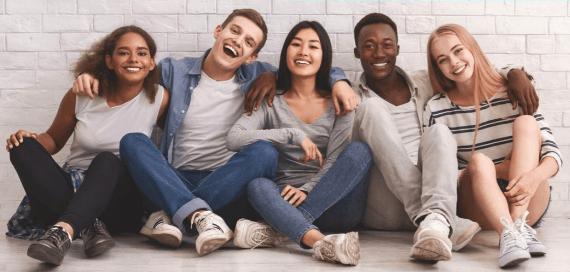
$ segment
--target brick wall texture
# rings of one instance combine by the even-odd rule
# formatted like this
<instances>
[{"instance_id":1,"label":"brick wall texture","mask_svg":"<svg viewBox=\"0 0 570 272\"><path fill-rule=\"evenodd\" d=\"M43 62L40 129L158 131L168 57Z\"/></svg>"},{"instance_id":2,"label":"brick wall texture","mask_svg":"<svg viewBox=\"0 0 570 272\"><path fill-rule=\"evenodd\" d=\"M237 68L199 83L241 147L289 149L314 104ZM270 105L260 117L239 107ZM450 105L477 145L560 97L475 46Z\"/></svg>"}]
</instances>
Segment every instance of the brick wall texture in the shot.
<instances>
[{"instance_id":1,"label":"brick wall texture","mask_svg":"<svg viewBox=\"0 0 570 272\"><path fill-rule=\"evenodd\" d=\"M269 28L268 42L258 58L276 65L285 36L293 25L302 20L316 20L322 23L331 36L334 52L334 65L342 67L352 81L360 74L360 64L353 56L354 44L352 30L357 21L369 12L381 12L390 16L397 24L400 37L401 52L397 63L405 69L412 71L426 68L426 40L435 27L447 23L455 23L466 27L475 37L492 62L499 65L510 63L523 65L536 79L542 111L553 130L566 162L570 162L570 6L568 1L390 1L345 1L331 0L309 1L277 0L6 0L0 0L0 139L4 140L12 133L21 128L42 133L51 124L62 96L71 86L73 77L68 70L81 53L95 41L119 26L131 24L139 25L152 34L158 46L157 60L170 56L175 57L198 56L213 43L212 30L234 9L247 7L256 9L264 16ZM563 167L555 178L550 179L553 191L549 217L570 217L570 167ZM0 200L18 201L24 193L6 152L0 159ZM54 157L59 162L63 162L69 153L68 147Z\"/></svg>"}]
</instances>

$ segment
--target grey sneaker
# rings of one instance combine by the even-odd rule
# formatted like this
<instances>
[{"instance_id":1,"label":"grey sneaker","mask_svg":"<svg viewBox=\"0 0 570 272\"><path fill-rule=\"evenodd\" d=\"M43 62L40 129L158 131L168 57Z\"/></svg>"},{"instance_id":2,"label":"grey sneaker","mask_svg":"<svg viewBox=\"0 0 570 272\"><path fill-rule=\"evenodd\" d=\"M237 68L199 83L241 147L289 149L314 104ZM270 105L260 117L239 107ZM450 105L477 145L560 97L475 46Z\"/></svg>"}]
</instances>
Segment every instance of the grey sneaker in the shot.
<instances>
[{"instance_id":1,"label":"grey sneaker","mask_svg":"<svg viewBox=\"0 0 570 272\"><path fill-rule=\"evenodd\" d=\"M528 245L529 253L533 256L538 256L546 254L547 250L545 246L535 237L536 231L529 226L526 222L526 218L530 212L526 211L525 212L522 219L515 220L514 225L517 231L520 232L525 239L526 244Z\"/></svg>"},{"instance_id":2,"label":"grey sneaker","mask_svg":"<svg viewBox=\"0 0 570 272\"><path fill-rule=\"evenodd\" d=\"M201 211L197 216L195 213L191 219L191 224L195 225L199 233L198 237L196 240L196 247L198 254L205 255L221 247L230 241L233 237L233 233L221 217L210 211Z\"/></svg>"},{"instance_id":3,"label":"grey sneaker","mask_svg":"<svg viewBox=\"0 0 570 272\"><path fill-rule=\"evenodd\" d=\"M360 246L357 232L350 232L345 234L333 234L325 236L322 240L318 241L313 245L314 253L313 257L319 259L332 263L339 262L343 264L353 265L357 265L360 258Z\"/></svg>"},{"instance_id":4,"label":"grey sneaker","mask_svg":"<svg viewBox=\"0 0 570 272\"><path fill-rule=\"evenodd\" d=\"M421 222L419 227L414 235L414 244L411 251L410 257L416 259L428 261L447 261L451 259L452 255L451 249L452 243L448 236L449 236L450 226L445 217L440 214L431 212L431 214L427 215L423 221Z\"/></svg>"},{"instance_id":5,"label":"grey sneaker","mask_svg":"<svg viewBox=\"0 0 570 272\"><path fill-rule=\"evenodd\" d=\"M235 233L233 242L235 246L242 248L252 249L256 247L267 247L284 246L284 241L288 239L288 238L264 222L255 222L242 218L236 223Z\"/></svg>"},{"instance_id":6,"label":"grey sneaker","mask_svg":"<svg viewBox=\"0 0 570 272\"><path fill-rule=\"evenodd\" d=\"M456 217L455 220L456 225L454 230L450 238L452 245L452 251L458 251L468 244L472 239L481 229L478 223L464 218Z\"/></svg>"},{"instance_id":7,"label":"grey sneaker","mask_svg":"<svg viewBox=\"0 0 570 272\"><path fill-rule=\"evenodd\" d=\"M530 259L530 255L528 251L528 247L523 236L515 229L515 226L510 224L509 220L505 217L501 217L500 221L505 227L502 232L500 238L500 249L498 263L500 267L512 266Z\"/></svg>"},{"instance_id":8,"label":"grey sneaker","mask_svg":"<svg viewBox=\"0 0 570 272\"><path fill-rule=\"evenodd\" d=\"M140 233L148 238L156 241L162 244L172 247L176 248L181 244L182 240L182 235L181 230L174 226L170 218L164 210L160 210L151 214L146 223L140 231Z\"/></svg>"}]
</instances>

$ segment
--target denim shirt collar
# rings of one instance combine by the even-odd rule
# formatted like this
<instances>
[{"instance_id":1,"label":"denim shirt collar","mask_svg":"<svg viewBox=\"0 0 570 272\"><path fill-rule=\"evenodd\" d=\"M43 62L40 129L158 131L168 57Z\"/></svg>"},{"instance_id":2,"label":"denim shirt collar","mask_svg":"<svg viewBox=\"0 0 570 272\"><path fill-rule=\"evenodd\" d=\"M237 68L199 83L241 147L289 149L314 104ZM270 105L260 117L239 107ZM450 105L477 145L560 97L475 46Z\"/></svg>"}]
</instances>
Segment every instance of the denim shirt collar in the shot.
<instances>
[{"instance_id":1,"label":"denim shirt collar","mask_svg":"<svg viewBox=\"0 0 570 272\"><path fill-rule=\"evenodd\" d=\"M204 54L198 58L188 73L189 75L193 75L195 76L200 75L202 70L201 68L204 61L206 57L207 57L211 50L211 48L207 50L206 50ZM246 81L245 80L244 74L245 64L243 64L238 67L237 71L237 75L238 81L240 84Z\"/></svg>"}]
</instances>

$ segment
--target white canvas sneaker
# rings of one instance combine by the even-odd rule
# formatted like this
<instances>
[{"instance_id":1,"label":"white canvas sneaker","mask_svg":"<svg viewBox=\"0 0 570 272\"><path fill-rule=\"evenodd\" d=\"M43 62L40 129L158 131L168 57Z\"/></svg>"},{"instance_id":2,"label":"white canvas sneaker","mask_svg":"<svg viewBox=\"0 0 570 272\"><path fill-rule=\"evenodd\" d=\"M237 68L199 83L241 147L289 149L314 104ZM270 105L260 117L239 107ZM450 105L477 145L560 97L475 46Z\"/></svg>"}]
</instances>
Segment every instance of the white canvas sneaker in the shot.
<instances>
[{"instance_id":1,"label":"white canvas sneaker","mask_svg":"<svg viewBox=\"0 0 570 272\"><path fill-rule=\"evenodd\" d=\"M500 221L505 227L502 232L500 238L500 249L498 263L500 267L512 266L525 261L531 258L525 239L518 231L515 226L510 224L509 220L505 217L501 217Z\"/></svg>"},{"instance_id":2,"label":"white canvas sneaker","mask_svg":"<svg viewBox=\"0 0 570 272\"><path fill-rule=\"evenodd\" d=\"M176 248L181 244L182 240L182 235L181 230L174 226L169 216L165 213L164 209L151 214L146 223L140 231L141 234L145 236L162 244L172 247Z\"/></svg>"},{"instance_id":3,"label":"white canvas sneaker","mask_svg":"<svg viewBox=\"0 0 570 272\"><path fill-rule=\"evenodd\" d=\"M445 217L440 214L432 212L431 214L427 215L423 221L421 222L419 227L414 235L414 244L411 251L410 257L415 259L431 261L447 261L451 259L452 255L451 249L452 243L450 239L448 238L450 229L450 225Z\"/></svg>"},{"instance_id":4,"label":"white canvas sneaker","mask_svg":"<svg viewBox=\"0 0 570 272\"><path fill-rule=\"evenodd\" d=\"M535 237L536 231L526 224L526 219L529 213L527 210L524 214L522 218L515 220L514 225L517 231L521 233L521 234L525 239L526 244L528 245L529 253L533 256L538 256L546 254L547 251L545 246Z\"/></svg>"},{"instance_id":5,"label":"white canvas sneaker","mask_svg":"<svg viewBox=\"0 0 570 272\"><path fill-rule=\"evenodd\" d=\"M256 222L241 218L236 225L234 239L233 241L235 246L242 248L252 249L256 247L269 247L284 246L283 242L288 239L288 238L264 222Z\"/></svg>"},{"instance_id":6,"label":"white canvas sneaker","mask_svg":"<svg viewBox=\"0 0 570 272\"><path fill-rule=\"evenodd\" d=\"M198 237L196 240L196 247L198 254L205 255L221 247L230 241L233 237L233 232L229 228L221 217L210 211L202 211L202 212L194 214L191 219L191 224L196 226L199 233Z\"/></svg>"},{"instance_id":7,"label":"white canvas sneaker","mask_svg":"<svg viewBox=\"0 0 570 272\"><path fill-rule=\"evenodd\" d=\"M360 257L360 246L357 232L351 232L344 234L333 234L325 236L322 240L318 241L313 245L314 253L313 257L319 259L332 263L339 262L343 264L354 265L354 266L358 264Z\"/></svg>"},{"instance_id":8,"label":"white canvas sneaker","mask_svg":"<svg viewBox=\"0 0 570 272\"><path fill-rule=\"evenodd\" d=\"M454 230L450 238L452 245L452 251L459 251L469 243L472 239L481 229L478 223L464 218L456 217L455 220L456 225Z\"/></svg>"}]
</instances>

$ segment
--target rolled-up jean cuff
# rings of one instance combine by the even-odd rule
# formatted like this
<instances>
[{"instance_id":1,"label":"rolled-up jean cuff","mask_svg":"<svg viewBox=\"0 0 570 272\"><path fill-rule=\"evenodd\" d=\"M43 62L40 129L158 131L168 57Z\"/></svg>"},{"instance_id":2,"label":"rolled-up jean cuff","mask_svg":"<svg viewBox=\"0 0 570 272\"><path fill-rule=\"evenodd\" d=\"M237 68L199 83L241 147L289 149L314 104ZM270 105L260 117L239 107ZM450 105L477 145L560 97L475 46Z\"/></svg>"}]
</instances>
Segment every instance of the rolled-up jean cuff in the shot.
<instances>
[{"instance_id":1,"label":"rolled-up jean cuff","mask_svg":"<svg viewBox=\"0 0 570 272\"><path fill-rule=\"evenodd\" d=\"M301 247L301 248L306 249L310 249L312 248L308 246L303 244L301 241L303 236L309 231L312 229L319 231L318 227L315 227L317 226L311 224L311 225L304 229L303 231L299 232L295 238L295 242L297 242Z\"/></svg>"},{"instance_id":2,"label":"rolled-up jean cuff","mask_svg":"<svg viewBox=\"0 0 570 272\"><path fill-rule=\"evenodd\" d=\"M311 223L313 223L316 219L307 211L300 206L297 207L297 208L306 219Z\"/></svg>"},{"instance_id":3,"label":"rolled-up jean cuff","mask_svg":"<svg viewBox=\"0 0 570 272\"><path fill-rule=\"evenodd\" d=\"M181 230L185 229L183 223L185 218L186 218L193 212L200 209L211 210L211 209L207 203L203 200L199 198L195 198L182 206L182 207L178 209L172 218L173 224Z\"/></svg>"}]
</instances>

